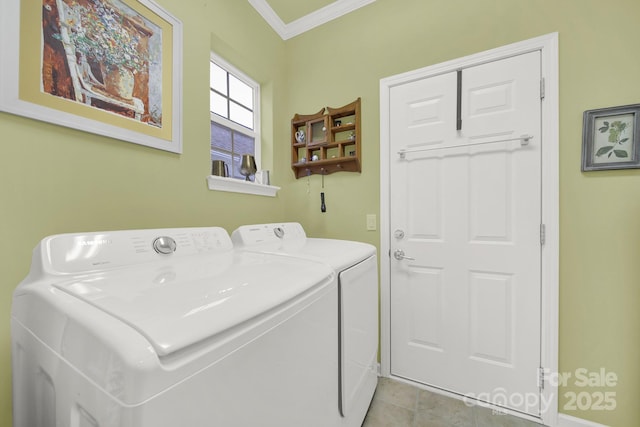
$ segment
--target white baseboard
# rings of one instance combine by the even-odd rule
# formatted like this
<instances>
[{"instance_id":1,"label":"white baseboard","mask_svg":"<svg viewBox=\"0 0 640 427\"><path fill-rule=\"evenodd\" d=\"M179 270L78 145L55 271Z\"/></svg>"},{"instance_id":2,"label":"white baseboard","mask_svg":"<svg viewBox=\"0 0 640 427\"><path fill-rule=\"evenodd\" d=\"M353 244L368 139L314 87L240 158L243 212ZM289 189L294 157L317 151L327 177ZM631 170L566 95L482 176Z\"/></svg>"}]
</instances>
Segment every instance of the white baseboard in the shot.
<instances>
[{"instance_id":1,"label":"white baseboard","mask_svg":"<svg viewBox=\"0 0 640 427\"><path fill-rule=\"evenodd\" d=\"M558 422L557 427L607 427L606 425L597 423L590 421L574 417L562 413L558 415Z\"/></svg>"}]
</instances>

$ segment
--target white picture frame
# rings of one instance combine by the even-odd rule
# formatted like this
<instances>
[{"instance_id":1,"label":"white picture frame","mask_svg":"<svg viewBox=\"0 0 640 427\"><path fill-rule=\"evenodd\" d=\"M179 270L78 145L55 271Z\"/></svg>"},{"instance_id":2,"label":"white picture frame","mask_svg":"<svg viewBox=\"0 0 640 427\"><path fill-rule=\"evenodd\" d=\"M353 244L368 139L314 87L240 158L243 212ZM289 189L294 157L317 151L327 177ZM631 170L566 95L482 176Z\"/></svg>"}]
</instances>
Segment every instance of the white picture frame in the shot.
<instances>
[{"instance_id":1,"label":"white picture frame","mask_svg":"<svg viewBox=\"0 0 640 427\"><path fill-rule=\"evenodd\" d=\"M152 0L107 0L68 0L1 0L0 5L0 111L175 153L182 153L182 23ZM79 41L80 36L94 44L99 37L120 36L124 35L141 51L148 56L141 59L143 66L133 71L134 79L119 86L131 86L134 95L114 95L105 89L106 73L98 71L110 62L104 55L92 55L90 67ZM106 22L114 22L119 31L109 32L109 26L91 30L89 22L97 16L89 16L84 27L78 18L90 13L98 15ZM152 42L158 54L150 55ZM155 92L151 93L150 86L155 86Z\"/></svg>"}]
</instances>

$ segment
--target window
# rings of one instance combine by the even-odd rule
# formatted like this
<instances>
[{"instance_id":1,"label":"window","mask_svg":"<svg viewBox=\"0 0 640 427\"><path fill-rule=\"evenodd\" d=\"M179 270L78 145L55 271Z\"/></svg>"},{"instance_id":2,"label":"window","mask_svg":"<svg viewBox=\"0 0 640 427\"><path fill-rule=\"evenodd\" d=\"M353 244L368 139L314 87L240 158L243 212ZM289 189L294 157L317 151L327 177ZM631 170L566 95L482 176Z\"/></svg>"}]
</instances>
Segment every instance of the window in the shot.
<instances>
[{"instance_id":1,"label":"window","mask_svg":"<svg viewBox=\"0 0 640 427\"><path fill-rule=\"evenodd\" d=\"M220 58L212 54L210 64L210 106L211 128L211 160L223 160L228 165L230 177L245 179L238 170L242 154L251 154L255 156L257 164L260 160L259 109L259 85Z\"/></svg>"}]
</instances>

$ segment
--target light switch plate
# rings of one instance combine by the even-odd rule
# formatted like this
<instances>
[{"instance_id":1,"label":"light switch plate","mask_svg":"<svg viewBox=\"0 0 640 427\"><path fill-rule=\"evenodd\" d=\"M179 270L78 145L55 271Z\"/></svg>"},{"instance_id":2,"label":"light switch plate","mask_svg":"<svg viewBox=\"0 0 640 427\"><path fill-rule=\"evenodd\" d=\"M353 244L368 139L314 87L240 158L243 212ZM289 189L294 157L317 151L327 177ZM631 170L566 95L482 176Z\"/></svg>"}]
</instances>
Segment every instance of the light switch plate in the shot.
<instances>
[{"instance_id":1,"label":"light switch plate","mask_svg":"<svg viewBox=\"0 0 640 427\"><path fill-rule=\"evenodd\" d=\"M375 231L377 228L377 219L375 214L367 214L366 217L366 229L369 231Z\"/></svg>"}]
</instances>

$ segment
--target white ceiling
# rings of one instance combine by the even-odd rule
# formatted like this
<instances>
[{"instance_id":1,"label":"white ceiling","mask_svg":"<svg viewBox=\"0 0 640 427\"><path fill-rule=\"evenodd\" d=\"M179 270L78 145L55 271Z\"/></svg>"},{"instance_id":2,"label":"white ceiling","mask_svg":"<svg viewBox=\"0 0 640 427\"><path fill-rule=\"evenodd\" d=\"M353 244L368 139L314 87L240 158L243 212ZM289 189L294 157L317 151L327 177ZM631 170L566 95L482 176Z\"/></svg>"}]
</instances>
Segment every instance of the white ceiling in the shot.
<instances>
[{"instance_id":1,"label":"white ceiling","mask_svg":"<svg viewBox=\"0 0 640 427\"><path fill-rule=\"evenodd\" d=\"M376 0L307 0L303 1L281 0L248 0L249 2L279 35L284 40L291 38L371 3Z\"/></svg>"}]
</instances>

